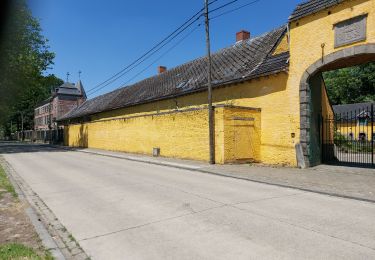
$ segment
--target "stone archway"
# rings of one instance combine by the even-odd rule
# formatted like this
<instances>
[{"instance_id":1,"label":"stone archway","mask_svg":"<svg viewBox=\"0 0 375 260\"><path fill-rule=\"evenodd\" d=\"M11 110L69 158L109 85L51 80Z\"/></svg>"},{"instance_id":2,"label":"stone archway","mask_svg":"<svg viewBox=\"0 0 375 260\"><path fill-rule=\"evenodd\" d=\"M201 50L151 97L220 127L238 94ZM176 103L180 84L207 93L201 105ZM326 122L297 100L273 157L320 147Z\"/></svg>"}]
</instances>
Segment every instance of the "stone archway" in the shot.
<instances>
[{"instance_id":1,"label":"stone archway","mask_svg":"<svg viewBox=\"0 0 375 260\"><path fill-rule=\"evenodd\" d=\"M311 103L310 86L310 79L315 75L320 72L352 66L375 60L375 44L364 44L343 49L330 54L323 57L314 63L306 70L301 79L300 84L300 149L297 149L297 155L299 158L299 167L306 168L311 166L310 160L311 156L310 137L311 132L310 121L311 112L310 107Z\"/></svg>"}]
</instances>

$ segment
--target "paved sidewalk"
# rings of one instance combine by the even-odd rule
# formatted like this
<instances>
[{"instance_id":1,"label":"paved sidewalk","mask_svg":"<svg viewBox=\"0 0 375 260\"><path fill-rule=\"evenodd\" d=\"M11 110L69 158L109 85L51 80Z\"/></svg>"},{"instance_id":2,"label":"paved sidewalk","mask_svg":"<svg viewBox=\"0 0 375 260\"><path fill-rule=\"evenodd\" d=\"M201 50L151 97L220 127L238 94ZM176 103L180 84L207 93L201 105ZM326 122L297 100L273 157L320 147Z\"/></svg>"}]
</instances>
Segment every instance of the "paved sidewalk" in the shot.
<instances>
[{"instance_id":1,"label":"paved sidewalk","mask_svg":"<svg viewBox=\"0 0 375 260\"><path fill-rule=\"evenodd\" d=\"M375 203L375 169L356 168L336 166L322 165L308 169L286 168L279 168L256 165L210 165L206 163L197 161L176 159L159 157L157 158L148 156L86 148L87 149L73 149L76 151L120 158L131 160L192 170L200 171L205 173L216 174L258 182L316 192L336 196L373 202Z\"/></svg>"}]
</instances>

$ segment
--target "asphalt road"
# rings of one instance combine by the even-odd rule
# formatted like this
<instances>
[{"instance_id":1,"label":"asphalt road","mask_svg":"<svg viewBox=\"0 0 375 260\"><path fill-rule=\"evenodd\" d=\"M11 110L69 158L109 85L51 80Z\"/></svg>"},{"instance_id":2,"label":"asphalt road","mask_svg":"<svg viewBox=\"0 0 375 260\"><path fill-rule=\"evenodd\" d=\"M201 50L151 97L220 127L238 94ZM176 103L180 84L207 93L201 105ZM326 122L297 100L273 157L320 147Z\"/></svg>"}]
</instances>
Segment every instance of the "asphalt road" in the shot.
<instances>
[{"instance_id":1,"label":"asphalt road","mask_svg":"<svg viewBox=\"0 0 375 260\"><path fill-rule=\"evenodd\" d=\"M42 199L78 241L88 255L95 259L375 259L375 204L321 195L185 170L72 151L63 151L49 148L21 146L5 149L0 147L0 152L4 153L4 157Z\"/></svg>"}]
</instances>

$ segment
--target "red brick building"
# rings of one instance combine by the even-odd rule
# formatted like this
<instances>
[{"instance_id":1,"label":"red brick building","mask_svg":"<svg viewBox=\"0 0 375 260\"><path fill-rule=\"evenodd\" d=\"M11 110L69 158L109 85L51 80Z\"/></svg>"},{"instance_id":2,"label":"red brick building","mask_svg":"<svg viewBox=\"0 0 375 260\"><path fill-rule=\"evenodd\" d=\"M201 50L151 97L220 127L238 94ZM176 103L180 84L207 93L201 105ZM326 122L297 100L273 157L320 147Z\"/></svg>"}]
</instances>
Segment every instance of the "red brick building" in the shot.
<instances>
[{"instance_id":1,"label":"red brick building","mask_svg":"<svg viewBox=\"0 0 375 260\"><path fill-rule=\"evenodd\" d=\"M35 108L34 113L34 129L38 130L57 129L56 120L64 115L81 104L86 101L87 97L81 81L79 80L77 84L66 82L60 86L54 89L51 96L47 99L42 102Z\"/></svg>"}]
</instances>

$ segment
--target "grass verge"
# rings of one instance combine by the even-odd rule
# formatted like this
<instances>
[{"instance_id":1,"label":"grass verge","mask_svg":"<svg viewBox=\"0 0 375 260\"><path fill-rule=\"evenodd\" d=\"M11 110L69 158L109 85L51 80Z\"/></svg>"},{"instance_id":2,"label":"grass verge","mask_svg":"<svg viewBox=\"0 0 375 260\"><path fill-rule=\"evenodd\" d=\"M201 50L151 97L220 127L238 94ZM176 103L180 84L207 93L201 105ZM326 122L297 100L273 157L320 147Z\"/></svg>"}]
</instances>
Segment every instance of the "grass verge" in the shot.
<instances>
[{"instance_id":1,"label":"grass verge","mask_svg":"<svg viewBox=\"0 0 375 260\"><path fill-rule=\"evenodd\" d=\"M25 246L21 244L13 243L12 244L8 244L0 246L0 260L20 259L24 259L29 260L27 259L38 260L50 260L54 259L48 250L45 254L46 255L42 256L38 255L33 249Z\"/></svg>"},{"instance_id":2,"label":"grass verge","mask_svg":"<svg viewBox=\"0 0 375 260\"><path fill-rule=\"evenodd\" d=\"M2 198L2 195L7 192L11 193L14 198L18 197L17 196L17 194L13 186L9 180L4 170L0 164L0 198Z\"/></svg>"}]
</instances>

